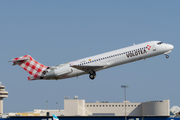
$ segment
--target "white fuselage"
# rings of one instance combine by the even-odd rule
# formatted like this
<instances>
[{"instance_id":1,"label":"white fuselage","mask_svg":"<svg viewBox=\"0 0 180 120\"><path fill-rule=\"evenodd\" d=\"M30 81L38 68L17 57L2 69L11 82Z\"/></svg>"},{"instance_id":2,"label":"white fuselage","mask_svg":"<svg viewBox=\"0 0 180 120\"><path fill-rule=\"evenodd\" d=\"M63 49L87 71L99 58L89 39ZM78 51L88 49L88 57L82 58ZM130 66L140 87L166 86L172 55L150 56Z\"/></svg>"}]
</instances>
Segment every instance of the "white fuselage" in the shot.
<instances>
[{"instance_id":1,"label":"white fuselage","mask_svg":"<svg viewBox=\"0 0 180 120\"><path fill-rule=\"evenodd\" d=\"M92 70L96 72L97 71L104 69L131 62L139 60L144 59L162 54L168 54L174 48L173 45L168 44L160 42L161 41L149 41L151 42L147 42L120 49L105 53L81 59L57 66L52 67L53 69L48 73L46 79L63 79L78 76L85 74L90 74L88 73ZM52 72L51 73L52 70L56 77L51 76Z\"/></svg>"}]
</instances>

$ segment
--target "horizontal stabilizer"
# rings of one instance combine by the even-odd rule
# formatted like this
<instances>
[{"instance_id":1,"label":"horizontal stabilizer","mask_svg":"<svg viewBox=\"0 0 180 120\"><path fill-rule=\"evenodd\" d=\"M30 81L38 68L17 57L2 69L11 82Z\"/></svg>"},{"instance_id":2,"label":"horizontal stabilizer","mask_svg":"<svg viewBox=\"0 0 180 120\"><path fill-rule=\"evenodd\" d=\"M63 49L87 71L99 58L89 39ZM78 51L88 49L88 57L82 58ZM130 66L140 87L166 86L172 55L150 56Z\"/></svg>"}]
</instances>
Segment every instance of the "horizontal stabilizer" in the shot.
<instances>
[{"instance_id":1,"label":"horizontal stabilizer","mask_svg":"<svg viewBox=\"0 0 180 120\"><path fill-rule=\"evenodd\" d=\"M11 61L8 62L13 62L13 66L14 65L20 64L29 60L30 60L28 57L26 58L20 58L16 60L17 59L14 59Z\"/></svg>"}]
</instances>

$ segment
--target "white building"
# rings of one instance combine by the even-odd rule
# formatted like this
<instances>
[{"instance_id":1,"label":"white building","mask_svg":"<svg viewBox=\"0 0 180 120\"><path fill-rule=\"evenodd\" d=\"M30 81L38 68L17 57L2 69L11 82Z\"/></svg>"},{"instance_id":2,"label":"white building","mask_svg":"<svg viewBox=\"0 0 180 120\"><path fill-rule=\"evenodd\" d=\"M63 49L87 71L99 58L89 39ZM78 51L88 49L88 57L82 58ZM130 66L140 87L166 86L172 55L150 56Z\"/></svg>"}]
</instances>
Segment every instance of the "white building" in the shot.
<instances>
[{"instance_id":1,"label":"white building","mask_svg":"<svg viewBox=\"0 0 180 120\"><path fill-rule=\"evenodd\" d=\"M46 110L36 109L32 112L18 113L9 113L8 116L52 116L52 114L56 114L58 116L125 116L125 102L126 102L126 116L133 117L145 117L150 116L169 117L170 115L170 104L169 106L170 101L169 100L157 101L151 101L140 103L134 103L128 102L130 101L124 101L123 103L119 103L99 102L98 101L94 103L86 103L84 99L80 100L77 96L73 99L65 98L64 101L64 110Z\"/></svg>"},{"instance_id":2,"label":"white building","mask_svg":"<svg viewBox=\"0 0 180 120\"><path fill-rule=\"evenodd\" d=\"M169 100L157 101L151 101L140 103L130 103L129 101L124 101L123 103L117 103L101 102L89 103L85 103L85 100L73 99L64 99L64 110L65 116L125 116L125 102L126 102L126 115L129 116L170 116L170 109Z\"/></svg>"}]
</instances>

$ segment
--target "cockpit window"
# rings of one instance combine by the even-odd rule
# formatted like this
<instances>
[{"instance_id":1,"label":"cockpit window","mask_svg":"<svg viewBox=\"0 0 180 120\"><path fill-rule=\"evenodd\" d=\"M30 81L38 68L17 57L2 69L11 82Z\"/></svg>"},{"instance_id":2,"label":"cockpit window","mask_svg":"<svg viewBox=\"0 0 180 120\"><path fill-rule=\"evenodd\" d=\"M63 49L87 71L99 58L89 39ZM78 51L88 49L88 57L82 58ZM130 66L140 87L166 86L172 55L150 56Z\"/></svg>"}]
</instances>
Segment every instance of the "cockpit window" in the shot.
<instances>
[{"instance_id":1,"label":"cockpit window","mask_svg":"<svg viewBox=\"0 0 180 120\"><path fill-rule=\"evenodd\" d=\"M164 42L159 42L156 44L160 45Z\"/></svg>"}]
</instances>

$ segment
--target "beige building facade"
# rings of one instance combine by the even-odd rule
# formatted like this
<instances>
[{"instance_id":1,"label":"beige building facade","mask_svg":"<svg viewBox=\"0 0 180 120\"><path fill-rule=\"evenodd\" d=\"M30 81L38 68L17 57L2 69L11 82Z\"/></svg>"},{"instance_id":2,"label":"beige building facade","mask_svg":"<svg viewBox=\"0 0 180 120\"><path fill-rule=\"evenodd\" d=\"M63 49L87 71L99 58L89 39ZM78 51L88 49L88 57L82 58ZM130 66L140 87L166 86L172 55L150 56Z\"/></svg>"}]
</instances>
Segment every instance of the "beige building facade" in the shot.
<instances>
[{"instance_id":1,"label":"beige building facade","mask_svg":"<svg viewBox=\"0 0 180 120\"><path fill-rule=\"evenodd\" d=\"M89 103L85 103L85 100L73 99L64 99L64 115L67 116L107 116L125 116L125 112L126 114L128 116L170 116L170 113L169 108L170 110L169 100L157 101L151 101L140 103L134 103L128 102L130 101L123 101L123 103L117 103L101 102ZM127 108L126 109L126 111L125 111L125 107ZM126 102L126 106L125 105L125 102Z\"/></svg>"}]
</instances>

